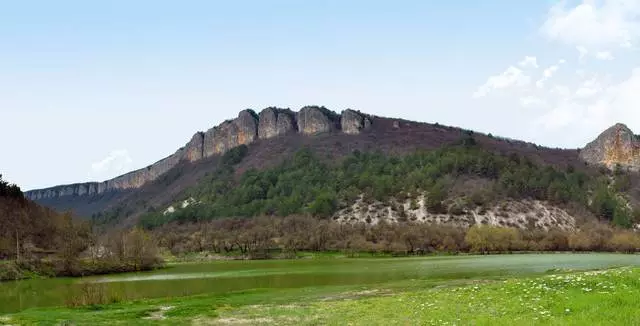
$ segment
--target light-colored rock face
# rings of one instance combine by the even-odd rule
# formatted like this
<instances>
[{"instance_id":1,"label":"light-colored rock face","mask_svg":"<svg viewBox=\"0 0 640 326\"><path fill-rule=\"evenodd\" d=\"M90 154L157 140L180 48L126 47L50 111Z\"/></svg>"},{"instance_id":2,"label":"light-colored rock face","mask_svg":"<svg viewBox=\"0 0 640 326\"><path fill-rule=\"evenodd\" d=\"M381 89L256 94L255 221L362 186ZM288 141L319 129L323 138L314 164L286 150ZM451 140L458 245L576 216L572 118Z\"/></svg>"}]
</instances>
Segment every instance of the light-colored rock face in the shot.
<instances>
[{"instance_id":1,"label":"light-colored rock face","mask_svg":"<svg viewBox=\"0 0 640 326\"><path fill-rule=\"evenodd\" d=\"M276 132L278 136L284 135L290 133L296 132L297 128L295 118L295 114L291 111L287 110L283 110L278 113L278 118L276 128Z\"/></svg>"},{"instance_id":2,"label":"light-colored rock face","mask_svg":"<svg viewBox=\"0 0 640 326\"><path fill-rule=\"evenodd\" d=\"M300 133L307 135L312 135L321 133L330 132L334 130L335 123L331 119L321 108L315 107L304 107L299 111L297 115L297 119L298 129Z\"/></svg>"},{"instance_id":3,"label":"light-colored rock face","mask_svg":"<svg viewBox=\"0 0 640 326\"><path fill-rule=\"evenodd\" d=\"M267 139L272 138L277 136L277 114L276 109L272 108L268 108L259 113L259 118L258 135L259 139Z\"/></svg>"},{"instance_id":4,"label":"light-colored rock face","mask_svg":"<svg viewBox=\"0 0 640 326\"><path fill-rule=\"evenodd\" d=\"M284 135L295 131L294 113L288 110L273 108L267 108L261 112L259 116L258 135L259 139L268 139Z\"/></svg>"},{"instance_id":5,"label":"light-colored rock face","mask_svg":"<svg viewBox=\"0 0 640 326\"><path fill-rule=\"evenodd\" d=\"M359 134L363 129L367 129L371 127L371 122L369 118L355 111L351 110L344 110L341 115L341 128L344 133L349 134Z\"/></svg>"},{"instance_id":6,"label":"light-colored rock face","mask_svg":"<svg viewBox=\"0 0 640 326\"><path fill-rule=\"evenodd\" d=\"M267 108L261 112L259 116L258 135L259 139L268 139L284 135L295 131L294 113L288 110L273 108Z\"/></svg>"},{"instance_id":7,"label":"light-colored rock face","mask_svg":"<svg viewBox=\"0 0 640 326\"><path fill-rule=\"evenodd\" d=\"M258 136L258 118L253 111L245 110L240 112L237 119L225 121L220 125L205 132L203 140L203 157L208 157L221 154L237 146L250 144L256 140Z\"/></svg>"},{"instance_id":8,"label":"light-colored rock face","mask_svg":"<svg viewBox=\"0 0 640 326\"><path fill-rule=\"evenodd\" d=\"M363 201L362 197L350 206L336 213L333 219L342 223L358 223L362 222L374 225L383 221L387 223L408 222L414 222L446 224L464 227L469 227L475 225L487 225L513 227L523 229L537 229L548 230L552 228L557 228L568 231L574 230L576 226L576 219L566 211L547 202L542 201L526 200L519 201L507 200L486 209L477 208L465 210L456 215L450 214L433 214L428 211L425 204L425 195L415 199L389 205L388 203L376 202L368 204Z\"/></svg>"},{"instance_id":9,"label":"light-colored rock face","mask_svg":"<svg viewBox=\"0 0 640 326\"><path fill-rule=\"evenodd\" d=\"M211 128L204 133L203 150L203 156L206 157L210 157L214 155L215 155L215 139L214 141L216 130L218 128Z\"/></svg>"},{"instance_id":10,"label":"light-colored rock face","mask_svg":"<svg viewBox=\"0 0 640 326\"><path fill-rule=\"evenodd\" d=\"M213 142L212 146L214 155L218 154L222 154L237 146L250 144L256 140L258 135L258 120L254 113L247 110L240 112L240 113L237 119L223 122L221 125L216 128L213 137Z\"/></svg>"},{"instance_id":11,"label":"light-colored rock face","mask_svg":"<svg viewBox=\"0 0 640 326\"><path fill-rule=\"evenodd\" d=\"M189 143L185 147L182 152L183 158L190 162L194 162L199 160L203 158L204 133L199 132L194 135Z\"/></svg>"},{"instance_id":12,"label":"light-colored rock face","mask_svg":"<svg viewBox=\"0 0 640 326\"><path fill-rule=\"evenodd\" d=\"M24 192L27 197L35 200L65 196L71 196L94 195L113 190L131 189L140 187L146 183L154 180L174 167L182 161L196 162L204 158L222 154L237 146L250 144L259 139L267 139L297 132L307 135L312 135L341 129L348 134L356 134L371 126L371 120L365 115L348 109L340 116L322 107L304 107L297 114L287 109L268 108L262 111L259 116L250 110L241 111L236 119L227 121L205 132L197 132L187 144L172 155L161 160L149 166L103 182L93 182L61 186Z\"/></svg>"},{"instance_id":13,"label":"light-colored rock face","mask_svg":"<svg viewBox=\"0 0 640 326\"><path fill-rule=\"evenodd\" d=\"M640 142L629 128L623 124L616 124L603 132L592 142L588 144L580 152L580 157L588 163L596 165L603 165L609 168L613 168L617 165L636 170L640 168Z\"/></svg>"}]
</instances>

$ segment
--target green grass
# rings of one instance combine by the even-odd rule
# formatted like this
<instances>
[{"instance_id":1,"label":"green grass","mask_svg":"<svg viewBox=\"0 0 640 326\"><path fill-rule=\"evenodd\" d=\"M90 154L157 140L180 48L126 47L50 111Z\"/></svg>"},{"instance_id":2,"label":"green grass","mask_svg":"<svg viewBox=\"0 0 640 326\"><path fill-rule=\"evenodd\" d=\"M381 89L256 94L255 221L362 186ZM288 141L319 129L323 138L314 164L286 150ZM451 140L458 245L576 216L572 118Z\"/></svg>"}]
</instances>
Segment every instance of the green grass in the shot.
<instances>
[{"instance_id":1,"label":"green grass","mask_svg":"<svg viewBox=\"0 0 640 326\"><path fill-rule=\"evenodd\" d=\"M447 280L406 280L370 286L334 286L276 290L260 289L217 295L205 295L131 302L77 309L61 308L36 308L0 317L0 323L27 325L58 325L65 322L76 325L142 325L153 324L180 325L217 323L299 325L315 324L326 325L383 325L387 324L458 325L640 325L640 317L637 313L637 299L640 295L640 269L619 268L602 271L555 273L543 276L501 279Z\"/></svg>"},{"instance_id":2,"label":"green grass","mask_svg":"<svg viewBox=\"0 0 640 326\"><path fill-rule=\"evenodd\" d=\"M279 325L310 324L336 325L340 324L371 325L399 324L450 325L640 325L640 316L637 312L637 299L640 294L640 269L617 269L612 270L552 275L544 277L517 279L495 282L476 281L470 285L459 287L446 286L434 289L425 289L397 292L380 289L364 292L353 292L351 297L368 296L364 298L352 298L285 305L248 306L221 312L219 319L244 322L263 321Z\"/></svg>"}]
</instances>

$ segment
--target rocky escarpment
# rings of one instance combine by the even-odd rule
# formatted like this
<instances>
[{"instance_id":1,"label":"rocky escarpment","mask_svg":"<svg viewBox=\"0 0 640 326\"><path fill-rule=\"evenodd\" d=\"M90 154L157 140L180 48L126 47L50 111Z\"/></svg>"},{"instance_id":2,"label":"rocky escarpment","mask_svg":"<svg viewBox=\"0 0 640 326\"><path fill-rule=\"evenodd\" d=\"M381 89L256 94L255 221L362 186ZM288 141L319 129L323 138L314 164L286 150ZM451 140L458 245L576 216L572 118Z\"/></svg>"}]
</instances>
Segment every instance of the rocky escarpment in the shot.
<instances>
[{"instance_id":1,"label":"rocky escarpment","mask_svg":"<svg viewBox=\"0 0 640 326\"><path fill-rule=\"evenodd\" d=\"M324 108L316 107L304 107L297 113L297 123L299 132L306 135L311 135L328 132L338 129L339 123L339 116L332 112Z\"/></svg>"},{"instance_id":2,"label":"rocky escarpment","mask_svg":"<svg viewBox=\"0 0 640 326\"><path fill-rule=\"evenodd\" d=\"M341 128L344 133L351 134L359 134L362 129L368 129L371 125L371 121L369 117L358 112L351 110L344 110L340 118Z\"/></svg>"},{"instance_id":3,"label":"rocky escarpment","mask_svg":"<svg viewBox=\"0 0 640 326\"><path fill-rule=\"evenodd\" d=\"M293 111L286 109L280 109L271 107L262 111L259 116L258 135L259 139L268 139L294 132L297 132L297 124L295 114Z\"/></svg>"},{"instance_id":4,"label":"rocky escarpment","mask_svg":"<svg viewBox=\"0 0 640 326\"><path fill-rule=\"evenodd\" d=\"M624 168L635 170L640 169L640 142L631 130L624 124L619 123L604 131L593 141L585 146L580 153L580 158L590 164L607 166L605 167L612 168L619 165Z\"/></svg>"},{"instance_id":5,"label":"rocky escarpment","mask_svg":"<svg viewBox=\"0 0 640 326\"><path fill-rule=\"evenodd\" d=\"M308 106L301 109L297 114L290 110L270 107L257 114L252 110L241 111L236 119L226 121L219 125L204 132L197 132L185 146L179 149L173 154L149 166L103 182L92 182L58 186L44 189L28 191L24 194L30 199L37 200L67 196L97 195L108 191L131 189L137 188L148 182L152 181L168 171L182 161L195 162L205 158L222 154L237 146L250 144L260 139L268 139L294 133L299 133L305 135L312 135L328 132L343 132L347 134L357 134L371 126L372 117L362 113L350 110L344 110L340 115L323 107Z\"/></svg>"},{"instance_id":6,"label":"rocky escarpment","mask_svg":"<svg viewBox=\"0 0 640 326\"><path fill-rule=\"evenodd\" d=\"M257 139L258 127L258 116L253 110L245 110L240 112L237 118L233 120L227 120L220 125L211 129L205 133L204 143L205 157L224 153L235 147L252 143Z\"/></svg>"}]
</instances>

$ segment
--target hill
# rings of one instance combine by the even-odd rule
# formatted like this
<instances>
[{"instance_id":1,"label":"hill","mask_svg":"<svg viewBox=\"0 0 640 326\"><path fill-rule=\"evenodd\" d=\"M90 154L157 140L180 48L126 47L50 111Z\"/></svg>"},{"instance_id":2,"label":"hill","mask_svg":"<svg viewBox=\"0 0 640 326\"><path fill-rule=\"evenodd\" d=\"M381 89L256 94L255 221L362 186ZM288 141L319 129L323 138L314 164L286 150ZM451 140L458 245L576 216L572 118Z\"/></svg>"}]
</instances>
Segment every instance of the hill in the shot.
<instances>
[{"instance_id":1,"label":"hill","mask_svg":"<svg viewBox=\"0 0 640 326\"><path fill-rule=\"evenodd\" d=\"M619 126L606 132L584 149L555 149L453 127L374 116L348 109L339 114L319 106L307 106L296 112L287 109L267 108L258 114L251 110L242 111L236 119L227 121L205 132L197 132L187 144L173 155L147 167L101 183L84 183L30 191L25 195L41 204L60 210L69 209L103 224L132 225L142 222L149 226L180 219L193 220L232 216L308 214L329 217L339 221L356 221L375 223L383 219L390 221L404 220L450 222L466 226L483 223L499 225L574 228L577 222L599 217L613 221L616 209L622 224L630 225L637 201L636 173L619 170L615 175L601 167L632 166L633 146L616 141L617 134L631 132ZM429 208L429 193L434 193L434 188L445 194L439 200L444 209ZM595 193L612 208L603 213L591 204ZM278 179L289 175L295 187L283 191ZM485 191L486 205L477 205L480 195L470 189ZM370 175L353 174L350 164L364 169ZM483 165L496 171L492 176L475 168ZM273 208L289 199L290 209ZM630 155L599 155L613 152L611 148ZM318 198L328 203L329 208L319 208ZM442 160L453 160L456 164L444 166ZM608 190L612 184L618 184L619 190ZM196 202L190 209L181 208Z\"/></svg>"},{"instance_id":2,"label":"hill","mask_svg":"<svg viewBox=\"0 0 640 326\"><path fill-rule=\"evenodd\" d=\"M0 174L0 259L13 258L23 256L44 255L56 252L73 240L76 236L80 237L82 233L86 234L90 230L86 226L72 220L71 215L58 213L49 208L43 207L25 198L19 187L3 180Z\"/></svg>"}]
</instances>

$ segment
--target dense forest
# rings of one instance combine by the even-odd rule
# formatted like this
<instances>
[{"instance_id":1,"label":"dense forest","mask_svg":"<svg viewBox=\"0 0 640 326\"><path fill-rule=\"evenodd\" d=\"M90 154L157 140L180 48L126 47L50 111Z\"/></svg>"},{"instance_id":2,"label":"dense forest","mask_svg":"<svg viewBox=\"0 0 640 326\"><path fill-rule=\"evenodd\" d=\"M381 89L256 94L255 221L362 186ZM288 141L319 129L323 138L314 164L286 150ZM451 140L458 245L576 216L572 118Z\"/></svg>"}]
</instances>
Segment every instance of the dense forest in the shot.
<instances>
[{"instance_id":1,"label":"dense forest","mask_svg":"<svg viewBox=\"0 0 640 326\"><path fill-rule=\"evenodd\" d=\"M550 165L542 166L516 154L505 156L488 151L477 145L471 132L465 132L457 144L430 151L420 151L404 156L391 156L378 152L354 152L341 161L332 163L321 160L310 150L299 151L289 160L275 168L245 171L239 177L234 168L248 152L244 145L225 154L218 169L183 194L182 199L194 198L196 203L169 213L160 210L146 214L141 219L141 225L149 229L171 222L192 223L227 217L279 216L306 215L327 219L362 195L368 201L394 202L426 193L426 209L436 213L450 213L455 209L486 206L506 198L541 200L576 209L623 228L630 228L638 217L638 211L626 204L624 192L631 186L628 173L618 169L613 173L604 170L591 172L571 166L561 170ZM471 178L488 180L490 186L466 190L462 193L456 193L455 186L458 181Z\"/></svg>"}]
</instances>

